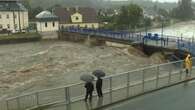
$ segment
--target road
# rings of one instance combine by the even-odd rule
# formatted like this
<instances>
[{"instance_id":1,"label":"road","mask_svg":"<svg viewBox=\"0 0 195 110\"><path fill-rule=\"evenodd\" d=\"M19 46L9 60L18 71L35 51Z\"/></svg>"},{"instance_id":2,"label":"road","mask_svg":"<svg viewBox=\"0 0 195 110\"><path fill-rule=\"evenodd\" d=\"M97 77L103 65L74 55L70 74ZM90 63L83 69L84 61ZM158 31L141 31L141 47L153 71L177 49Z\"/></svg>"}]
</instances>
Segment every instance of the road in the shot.
<instances>
[{"instance_id":1,"label":"road","mask_svg":"<svg viewBox=\"0 0 195 110\"><path fill-rule=\"evenodd\" d=\"M192 81L188 83L188 85L181 84L176 86L172 87L159 91L133 99L113 106L109 108L103 109L106 110L194 110L195 108L195 103L194 105L195 99L195 81Z\"/></svg>"}]
</instances>

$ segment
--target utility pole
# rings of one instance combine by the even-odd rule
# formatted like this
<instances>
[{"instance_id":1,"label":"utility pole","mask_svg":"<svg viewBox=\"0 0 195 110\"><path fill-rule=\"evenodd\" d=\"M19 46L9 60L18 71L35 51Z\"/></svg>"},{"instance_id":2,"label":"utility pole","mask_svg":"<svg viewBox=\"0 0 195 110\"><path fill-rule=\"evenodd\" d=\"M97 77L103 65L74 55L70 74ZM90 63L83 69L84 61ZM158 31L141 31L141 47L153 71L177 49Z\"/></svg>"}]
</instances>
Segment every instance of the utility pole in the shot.
<instances>
[{"instance_id":1,"label":"utility pole","mask_svg":"<svg viewBox=\"0 0 195 110\"><path fill-rule=\"evenodd\" d=\"M164 20L162 18L162 26L161 35L163 36L161 36L163 39L164 27Z\"/></svg>"}]
</instances>

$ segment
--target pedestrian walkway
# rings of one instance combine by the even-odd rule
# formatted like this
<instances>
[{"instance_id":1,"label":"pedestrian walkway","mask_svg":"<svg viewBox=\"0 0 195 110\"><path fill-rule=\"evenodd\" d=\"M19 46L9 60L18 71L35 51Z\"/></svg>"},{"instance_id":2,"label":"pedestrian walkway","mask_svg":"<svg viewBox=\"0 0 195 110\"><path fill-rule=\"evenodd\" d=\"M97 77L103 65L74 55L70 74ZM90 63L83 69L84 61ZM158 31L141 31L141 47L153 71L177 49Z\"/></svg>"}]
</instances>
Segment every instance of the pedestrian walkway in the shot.
<instances>
[{"instance_id":1,"label":"pedestrian walkway","mask_svg":"<svg viewBox=\"0 0 195 110\"><path fill-rule=\"evenodd\" d=\"M110 94L110 93L105 94L103 98L98 99L98 97L94 97L91 103L89 102L80 101L73 103L68 107L66 106L68 105L61 104L47 107L42 110L88 110L100 108L106 110L180 110L178 109L168 109L163 108L167 103L167 107L169 108L169 106L171 107L177 106L181 103L184 104L184 101L187 101L188 97L191 102L192 100L191 105L195 104L193 102L195 101L193 91L194 93L195 88L195 84L191 84L193 82L191 82L190 81L190 85L187 86L183 83L179 85L173 86L167 89L161 89L155 92L152 92L147 95L148 94L141 95L141 96L134 99L130 99L130 101L118 104L115 102L120 102L120 101L129 97L131 97L127 95L127 89L125 88L118 90L115 91ZM141 85L138 87L132 87L131 92L129 91L130 94L128 95L134 96L138 95L139 96L140 93L142 93ZM152 87L152 82L151 84L144 88L148 88ZM108 105L111 107L109 108L105 108L102 106L106 106ZM193 110L191 109L180 109L181 110ZM154 107L152 106L156 103L157 103ZM161 107L161 109L156 109L159 107ZM115 103L115 105L112 105L112 103ZM165 105L161 106L161 103ZM185 97L186 93L188 96ZM148 109L145 109L145 107L147 108L148 106ZM163 85L163 82L160 83ZM178 101L178 102L175 101L179 100ZM193 107L195 106L190 106Z\"/></svg>"},{"instance_id":2,"label":"pedestrian walkway","mask_svg":"<svg viewBox=\"0 0 195 110\"><path fill-rule=\"evenodd\" d=\"M165 89L149 94L139 97L135 98L135 99L124 102L104 109L102 110L194 110L195 108L195 103L194 105L195 99L195 81L190 81L187 85L183 84L178 85L176 86Z\"/></svg>"}]
</instances>

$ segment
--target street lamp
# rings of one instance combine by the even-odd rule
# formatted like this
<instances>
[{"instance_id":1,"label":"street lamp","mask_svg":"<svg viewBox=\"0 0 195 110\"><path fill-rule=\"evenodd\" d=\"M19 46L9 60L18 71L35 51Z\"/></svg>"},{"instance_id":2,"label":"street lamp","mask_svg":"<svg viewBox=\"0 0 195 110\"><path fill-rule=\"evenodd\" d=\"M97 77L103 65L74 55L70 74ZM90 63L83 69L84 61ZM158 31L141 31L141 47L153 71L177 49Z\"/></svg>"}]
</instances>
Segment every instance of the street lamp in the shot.
<instances>
[{"instance_id":1,"label":"street lamp","mask_svg":"<svg viewBox=\"0 0 195 110\"><path fill-rule=\"evenodd\" d=\"M162 24L161 37L161 47L163 42L164 42L164 46L165 46L165 42L166 42L164 38L163 39L164 35L164 25L165 17L161 16L160 16ZM167 46L168 44L168 37L167 39Z\"/></svg>"},{"instance_id":2,"label":"street lamp","mask_svg":"<svg viewBox=\"0 0 195 110\"><path fill-rule=\"evenodd\" d=\"M145 16L144 15L144 19L145 31L147 37L148 32L147 31L147 19L149 19Z\"/></svg>"},{"instance_id":3,"label":"street lamp","mask_svg":"<svg viewBox=\"0 0 195 110\"><path fill-rule=\"evenodd\" d=\"M161 16L162 27L161 32L161 38L163 38L164 30L164 18L165 17Z\"/></svg>"}]
</instances>

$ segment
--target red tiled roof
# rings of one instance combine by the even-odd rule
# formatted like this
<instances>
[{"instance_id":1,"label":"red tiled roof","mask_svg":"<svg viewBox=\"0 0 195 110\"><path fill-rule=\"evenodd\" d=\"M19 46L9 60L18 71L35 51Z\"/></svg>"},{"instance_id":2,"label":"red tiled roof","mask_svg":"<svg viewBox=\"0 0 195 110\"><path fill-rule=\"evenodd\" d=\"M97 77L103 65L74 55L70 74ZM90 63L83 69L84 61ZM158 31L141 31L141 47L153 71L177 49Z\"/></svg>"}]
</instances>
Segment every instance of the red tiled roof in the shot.
<instances>
[{"instance_id":1,"label":"red tiled roof","mask_svg":"<svg viewBox=\"0 0 195 110\"><path fill-rule=\"evenodd\" d=\"M60 24L69 24L73 23L71 21L71 15L72 15L77 12L80 13L83 17L83 23L98 23L96 10L92 8L86 7L80 7L79 6L78 11L75 9L77 8L64 8L58 7L54 9L54 14L59 17Z\"/></svg>"}]
</instances>

